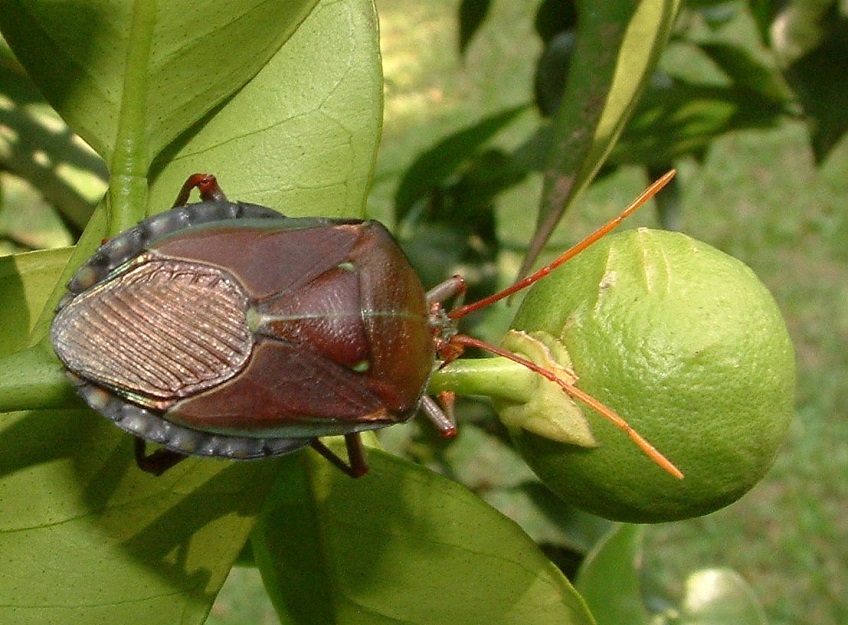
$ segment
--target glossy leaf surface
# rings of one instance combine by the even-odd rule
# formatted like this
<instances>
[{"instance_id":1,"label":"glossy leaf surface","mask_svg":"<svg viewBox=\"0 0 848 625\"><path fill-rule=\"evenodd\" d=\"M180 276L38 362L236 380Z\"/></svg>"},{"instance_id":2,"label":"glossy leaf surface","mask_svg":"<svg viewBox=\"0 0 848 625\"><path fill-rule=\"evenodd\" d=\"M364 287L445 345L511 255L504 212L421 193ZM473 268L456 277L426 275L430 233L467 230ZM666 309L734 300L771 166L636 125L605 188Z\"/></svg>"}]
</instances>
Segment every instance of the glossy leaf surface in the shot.
<instances>
[{"instance_id":1,"label":"glossy leaf surface","mask_svg":"<svg viewBox=\"0 0 848 625\"><path fill-rule=\"evenodd\" d=\"M630 524L621 524L612 530L587 556L578 574L576 585L600 625L647 625L650 621L650 617L643 604L640 590L639 573L641 562L642 537L644 530L641 526Z\"/></svg>"},{"instance_id":2,"label":"glossy leaf surface","mask_svg":"<svg viewBox=\"0 0 848 625\"><path fill-rule=\"evenodd\" d=\"M351 480L312 454L286 459L287 463L303 462L304 471L295 479L277 482L253 537L256 559L283 622L345 625L411 622L423 625L440 623L539 624L593 624L579 595L519 527L462 487L426 469L376 450L369 450L370 473L360 480Z\"/></svg>"},{"instance_id":3,"label":"glossy leaf surface","mask_svg":"<svg viewBox=\"0 0 848 625\"><path fill-rule=\"evenodd\" d=\"M112 185L106 200L96 212L68 265L71 271L90 255L105 236L135 222L146 213L168 209L187 174L217 168L232 199L262 201L289 214L361 213L381 123L381 83L373 4L367 1L323 2L310 13L313 2L200 4L177 0L165 4L134 2L25 3L1 0L0 24L34 81L42 87L74 130L86 137L108 162ZM239 464L191 459L157 479L134 467L131 439L75 400L64 399L63 409L0 413L0 550L7 559L0 576L0 623L19 624L100 622L153 625L202 623L249 532L275 474L275 462ZM4 261L3 304L15 302L8 319L22 330L7 351L23 347L28 329L35 343L46 329L66 278L59 278L67 254L58 259L39 254L32 268L20 267L24 256ZM0 407L7 411L18 405L51 407L69 387L44 360L45 351L39 346L0 362ZM269 156L280 143L293 149L270 167ZM60 392L33 399L31 391L53 384ZM21 375L9 373L23 365L29 388L21 388ZM245 194L250 184L259 195ZM163 12L150 21L150 10ZM149 194L149 178L157 182Z\"/></svg>"},{"instance_id":4,"label":"glossy leaf surface","mask_svg":"<svg viewBox=\"0 0 848 625\"><path fill-rule=\"evenodd\" d=\"M3 330L0 334L0 355L10 354L26 346L26 340L34 321L42 311L49 295L55 286L56 279L66 265L72 249L64 248L55 250L43 251L0 257L0 301L6 305L0 306L0 326Z\"/></svg>"},{"instance_id":5,"label":"glossy leaf surface","mask_svg":"<svg viewBox=\"0 0 848 625\"><path fill-rule=\"evenodd\" d=\"M78 133L105 158L113 174L142 175L146 172L129 167L129 163L144 166L179 134L255 75L291 35L313 7L317 0L295 0L279 4L247 0L224 3L78 2L71 4L37 1L4 0L0 5L3 34L48 100ZM136 143L143 145L143 153L138 153ZM115 166L122 162L128 169Z\"/></svg>"}]
</instances>

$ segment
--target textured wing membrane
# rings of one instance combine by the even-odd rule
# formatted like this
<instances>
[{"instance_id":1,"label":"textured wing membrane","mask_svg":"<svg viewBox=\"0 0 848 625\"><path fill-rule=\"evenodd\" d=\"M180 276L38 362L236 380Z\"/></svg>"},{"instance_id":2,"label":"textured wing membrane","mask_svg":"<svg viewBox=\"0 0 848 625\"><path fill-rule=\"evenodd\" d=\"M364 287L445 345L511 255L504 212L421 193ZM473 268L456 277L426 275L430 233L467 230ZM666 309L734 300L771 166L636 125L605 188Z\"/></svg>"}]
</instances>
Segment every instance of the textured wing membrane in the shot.
<instances>
[{"instance_id":1,"label":"textured wing membrane","mask_svg":"<svg viewBox=\"0 0 848 625\"><path fill-rule=\"evenodd\" d=\"M142 256L131 267L73 299L59 312L53 327L53 339L59 356L71 371L146 406L164 410L177 401L230 379L243 369L251 353L253 341L246 317L248 298L242 286L231 274L214 266L177 260Z\"/></svg>"}]
</instances>

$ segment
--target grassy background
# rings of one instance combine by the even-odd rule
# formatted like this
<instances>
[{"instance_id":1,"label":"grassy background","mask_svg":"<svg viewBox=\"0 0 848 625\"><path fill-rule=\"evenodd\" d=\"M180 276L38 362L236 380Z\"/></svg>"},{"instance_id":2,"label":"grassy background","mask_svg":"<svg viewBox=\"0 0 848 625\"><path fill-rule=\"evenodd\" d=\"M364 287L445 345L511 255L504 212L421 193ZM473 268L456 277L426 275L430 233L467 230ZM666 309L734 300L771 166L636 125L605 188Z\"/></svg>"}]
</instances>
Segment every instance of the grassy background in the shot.
<instances>
[{"instance_id":1,"label":"grassy background","mask_svg":"<svg viewBox=\"0 0 848 625\"><path fill-rule=\"evenodd\" d=\"M771 289L785 315L796 347L799 372L797 415L784 448L770 474L750 493L731 507L700 519L651 527L647 534L646 567L673 591L680 592L687 571L708 566L727 566L736 569L750 582L774 625L804 622L831 625L848 623L848 397L848 145L844 145L823 168L815 167L800 123L788 123L771 131L737 134L717 142L702 166L682 162L680 176L684 209L683 230L747 262ZM538 48L530 47L534 3L494 3L494 15L462 61L458 56L455 30L456 0L432 0L424 4L405 0L379 0L387 96L384 134L370 207L378 218L389 219L392 195L399 176L418 153L443 136L490 112L526 101ZM550 245L561 248L622 208L647 183L638 171L625 171L595 186L582 201L580 213L570 214ZM209 620L213 625L276 622L254 572L237 569L222 593ZM533 224L525 217L538 200L539 180L532 180L503 198L498 214L505 242L525 245ZM629 226L658 224L649 209L634 217ZM522 136L520 124L502 139L505 144Z\"/></svg>"}]
</instances>

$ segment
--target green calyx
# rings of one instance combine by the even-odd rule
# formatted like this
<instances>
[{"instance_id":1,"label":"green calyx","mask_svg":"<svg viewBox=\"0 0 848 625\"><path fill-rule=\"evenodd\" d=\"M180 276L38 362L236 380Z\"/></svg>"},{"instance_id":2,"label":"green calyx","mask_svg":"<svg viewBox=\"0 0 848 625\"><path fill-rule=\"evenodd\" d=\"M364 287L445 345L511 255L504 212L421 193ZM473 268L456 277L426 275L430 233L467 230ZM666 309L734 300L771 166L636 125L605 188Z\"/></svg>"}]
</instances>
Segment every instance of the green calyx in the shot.
<instances>
[{"instance_id":1,"label":"green calyx","mask_svg":"<svg viewBox=\"0 0 848 625\"><path fill-rule=\"evenodd\" d=\"M540 374L532 377L532 388L522 402L495 400L496 410L502 422L512 430L524 430L554 441L586 447L596 447L597 443L581 409L560 385L544 378ZM571 367L571 361L564 344L546 332L526 332L510 330L502 343L503 347L553 373L569 385L577 383L577 377Z\"/></svg>"}]
</instances>

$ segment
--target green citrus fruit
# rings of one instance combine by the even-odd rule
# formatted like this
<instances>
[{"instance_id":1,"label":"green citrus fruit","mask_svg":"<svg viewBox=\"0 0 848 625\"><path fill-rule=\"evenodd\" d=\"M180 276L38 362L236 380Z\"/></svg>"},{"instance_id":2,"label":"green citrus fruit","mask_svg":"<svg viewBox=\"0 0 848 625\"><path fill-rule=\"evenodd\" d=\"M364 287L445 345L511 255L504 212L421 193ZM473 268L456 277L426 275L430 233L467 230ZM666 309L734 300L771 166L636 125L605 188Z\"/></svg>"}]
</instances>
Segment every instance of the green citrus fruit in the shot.
<instances>
[{"instance_id":1,"label":"green citrus fruit","mask_svg":"<svg viewBox=\"0 0 848 625\"><path fill-rule=\"evenodd\" d=\"M619 414L686 475L679 481L657 466L622 432L590 408L580 405L598 445L590 447L559 443L521 429L512 433L519 452L547 486L573 505L610 519L638 522L670 521L706 514L733 502L750 489L770 468L792 416L795 380L794 354L784 321L770 293L747 266L722 252L682 234L640 229L605 238L534 286L517 313L512 328L547 335L563 344L579 380L576 385Z\"/></svg>"}]
</instances>

